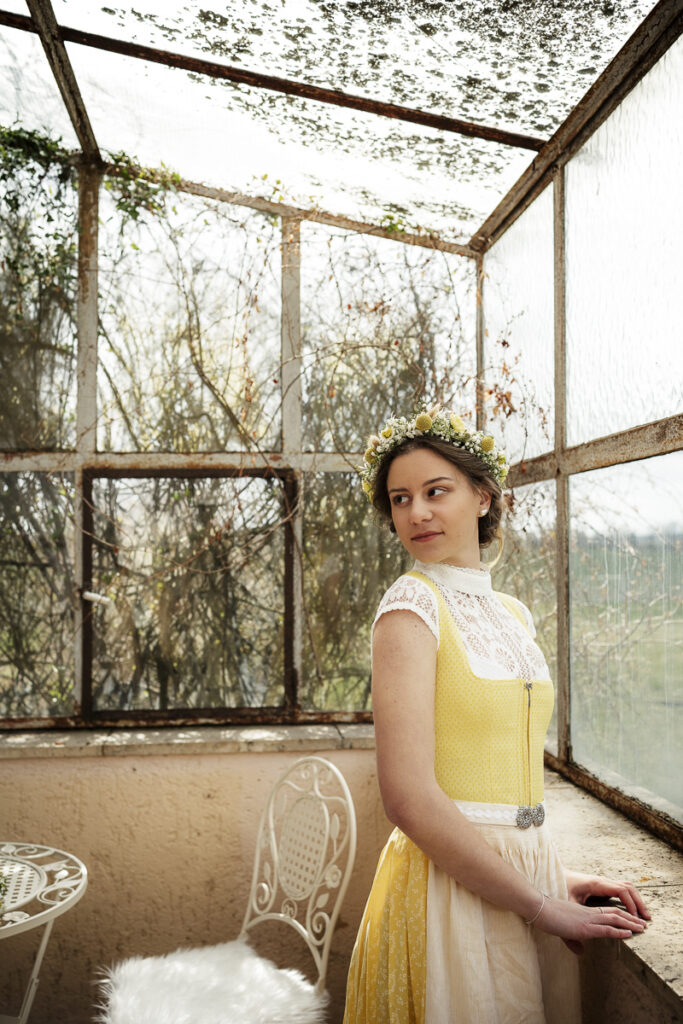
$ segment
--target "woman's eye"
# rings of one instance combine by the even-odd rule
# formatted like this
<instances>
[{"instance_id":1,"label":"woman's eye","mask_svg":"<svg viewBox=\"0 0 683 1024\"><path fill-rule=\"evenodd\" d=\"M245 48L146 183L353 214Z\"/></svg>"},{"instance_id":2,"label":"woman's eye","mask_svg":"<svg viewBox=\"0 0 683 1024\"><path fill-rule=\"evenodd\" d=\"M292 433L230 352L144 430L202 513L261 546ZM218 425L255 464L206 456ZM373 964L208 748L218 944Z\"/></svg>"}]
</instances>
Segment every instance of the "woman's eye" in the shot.
<instances>
[{"instance_id":1,"label":"woman's eye","mask_svg":"<svg viewBox=\"0 0 683 1024\"><path fill-rule=\"evenodd\" d=\"M393 505L400 505L407 501L407 495L395 495L392 500Z\"/></svg>"},{"instance_id":2,"label":"woman's eye","mask_svg":"<svg viewBox=\"0 0 683 1024\"><path fill-rule=\"evenodd\" d=\"M430 496L445 493L447 489L444 487L431 487L428 493Z\"/></svg>"}]
</instances>

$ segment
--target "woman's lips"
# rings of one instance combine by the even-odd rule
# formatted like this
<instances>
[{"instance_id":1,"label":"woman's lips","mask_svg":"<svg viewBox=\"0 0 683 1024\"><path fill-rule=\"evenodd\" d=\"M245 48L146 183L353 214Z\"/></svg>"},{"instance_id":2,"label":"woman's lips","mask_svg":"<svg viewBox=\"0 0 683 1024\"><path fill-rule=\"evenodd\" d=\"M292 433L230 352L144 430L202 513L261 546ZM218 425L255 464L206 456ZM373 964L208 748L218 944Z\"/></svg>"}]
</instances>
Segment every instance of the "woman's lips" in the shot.
<instances>
[{"instance_id":1,"label":"woman's lips","mask_svg":"<svg viewBox=\"0 0 683 1024\"><path fill-rule=\"evenodd\" d=\"M411 540L418 542L423 542L428 541L432 539L441 535L437 530L433 532L425 533L420 535L414 536Z\"/></svg>"}]
</instances>

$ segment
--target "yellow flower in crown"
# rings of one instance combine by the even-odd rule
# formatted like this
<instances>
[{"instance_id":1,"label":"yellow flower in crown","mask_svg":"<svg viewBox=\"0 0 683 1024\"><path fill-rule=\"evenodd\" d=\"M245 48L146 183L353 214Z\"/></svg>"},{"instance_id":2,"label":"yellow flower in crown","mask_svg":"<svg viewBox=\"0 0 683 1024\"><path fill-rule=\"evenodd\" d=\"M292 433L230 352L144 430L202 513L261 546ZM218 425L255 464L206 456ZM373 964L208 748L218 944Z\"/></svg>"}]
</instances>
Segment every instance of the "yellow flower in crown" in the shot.
<instances>
[{"instance_id":1,"label":"yellow flower in crown","mask_svg":"<svg viewBox=\"0 0 683 1024\"><path fill-rule=\"evenodd\" d=\"M391 417L380 431L368 439L363 466L358 468L363 488L369 499L373 500L375 483L379 467L385 455L408 440L428 436L449 443L470 453L482 461L493 479L503 486L508 472L505 454L497 448L492 435L470 430L463 419L453 412L444 410L437 404L416 414L413 418Z\"/></svg>"}]
</instances>

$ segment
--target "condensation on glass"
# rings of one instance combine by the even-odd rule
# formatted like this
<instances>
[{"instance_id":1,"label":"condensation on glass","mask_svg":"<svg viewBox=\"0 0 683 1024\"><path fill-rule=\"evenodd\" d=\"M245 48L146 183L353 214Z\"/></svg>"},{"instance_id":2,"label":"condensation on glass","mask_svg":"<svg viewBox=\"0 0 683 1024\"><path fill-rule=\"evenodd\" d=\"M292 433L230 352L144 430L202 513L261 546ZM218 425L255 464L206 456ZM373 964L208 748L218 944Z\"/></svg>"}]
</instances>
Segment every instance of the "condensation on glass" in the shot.
<instances>
[{"instance_id":1,"label":"condensation on glass","mask_svg":"<svg viewBox=\"0 0 683 1024\"><path fill-rule=\"evenodd\" d=\"M602 779L683 821L683 792L681 788L680 752L683 747L683 531L680 514L683 503L683 451L586 473L570 479L570 583L571 605L571 731L574 759Z\"/></svg>"},{"instance_id":2,"label":"condensation on glass","mask_svg":"<svg viewBox=\"0 0 683 1024\"><path fill-rule=\"evenodd\" d=\"M284 551L283 504L279 480L255 478L177 478L97 479L93 482L94 534L92 543L93 589L108 602L93 604L93 706L97 710L251 707L280 705L283 693Z\"/></svg>"},{"instance_id":3,"label":"condensation on glass","mask_svg":"<svg viewBox=\"0 0 683 1024\"><path fill-rule=\"evenodd\" d=\"M474 422L476 360L475 347L475 265L472 259L306 223L302 225L302 259L301 316L304 399L304 450L358 451L389 415L409 415L420 400L433 401L436 396Z\"/></svg>"},{"instance_id":4,"label":"condensation on glass","mask_svg":"<svg viewBox=\"0 0 683 1024\"><path fill-rule=\"evenodd\" d=\"M72 475L57 473L9 473L0 475L0 715L9 718L73 714L75 628L78 597L74 572L74 492Z\"/></svg>"},{"instance_id":5,"label":"condensation on glass","mask_svg":"<svg viewBox=\"0 0 683 1024\"><path fill-rule=\"evenodd\" d=\"M409 567L409 559L399 542L386 525L381 526L361 489L355 473L305 474L303 550L304 589L303 641L303 677L300 689L301 704L306 710L370 710L371 671L370 658L370 628L382 594L399 575Z\"/></svg>"},{"instance_id":6,"label":"condensation on glass","mask_svg":"<svg viewBox=\"0 0 683 1024\"><path fill-rule=\"evenodd\" d=\"M680 286L681 242L683 235L683 208L680 201L680 155L683 144L683 39L677 41L573 158L566 168L567 353L568 444L575 444L680 412L683 407L683 291Z\"/></svg>"},{"instance_id":7,"label":"condensation on glass","mask_svg":"<svg viewBox=\"0 0 683 1024\"><path fill-rule=\"evenodd\" d=\"M243 449L254 440L263 448L276 451L280 444L280 219L238 207L180 194L166 196L164 211L156 215L143 212L136 221L115 209L117 180L105 180L108 187L101 190L99 341L98 352L98 449L126 451L219 451Z\"/></svg>"},{"instance_id":8,"label":"condensation on glass","mask_svg":"<svg viewBox=\"0 0 683 1024\"><path fill-rule=\"evenodd\" d=\"M522 601L531 611L536 631L536 640L546 659L552 680L557 683L557 588L555 542L556 534L556 489L554 480L515 488L513 511L505 516L503 523L503 544L498 561L499 548L495 541L485 553L485 560L492 563L492 579L494 590L512 595ZM556 699L546 741L546 748L555 753L557 749L557 703Z\"/></svg>"},{"instance_id":9,"label":"condensation on glass","mask_svg":"<svg viewBox=\"0 0 683 1024\"><path fill-rule=\"evenodd\" d=\"M483 263L484 276L482 290L484 314L484 370L486 423L504 448L511 462L536 456L553 449L554 432L553 193L548 186L486 254Z\"/></svg>"}]
</instances>

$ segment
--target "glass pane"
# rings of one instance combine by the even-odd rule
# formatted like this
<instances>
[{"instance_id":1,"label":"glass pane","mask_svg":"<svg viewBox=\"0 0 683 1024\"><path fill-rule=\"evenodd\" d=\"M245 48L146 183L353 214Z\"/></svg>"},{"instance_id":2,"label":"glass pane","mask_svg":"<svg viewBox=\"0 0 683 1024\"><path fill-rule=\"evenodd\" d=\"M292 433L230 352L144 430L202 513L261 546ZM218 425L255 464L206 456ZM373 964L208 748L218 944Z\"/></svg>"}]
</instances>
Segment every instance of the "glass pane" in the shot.
<instances>
[{"instance_id":1,"label":"glass pane","mask_svg":"<svg viewBox=\"0 0 683 1024\"><path fill-rule=\"evenodd\" d=\"M387 587L412 564L396 537L386 528L378 528L355 473L306 475L303 553L304 561L304 662L300 695L302 706L308 709L343 710L369 710L371 697L370 629L381 597Z\"/></svg>"},{"instance_id":2,"label":"glass pane","mask_svg":"<svg viewBox=\"0 0 683 1024\"><path fill-rule=\"evenodd\" d=\"M536 629L536 640L546 659L553 683L557 682L557 612L555 527L556 523L556 490L554 480L515 488L513 514L507 514L503 525L504 543L500 559L492 569L494 590L517 597L530 609ZM557 702L555 704L546 740L547 750L557 753ZM497 555L495 542L485 557L489 561Z\"/></svg>"},{"instance_id":3,"label":"glass pane","mask_svg":"<svg viewBox=\"0 0 683 1024\"><path fill-rule=\"evenodd\" d=\"M390 414L408 415L419 400L440 401L474 418L476 361L474 329L475 311L475 262L462 257L305 223L302 227L302 340L304 375L304 447L308 450L358 451Z\"/></svg>"},{"instance_id":4,"label":"glass pane","mask_svg":"<svg viewBox=\"0 0 683 1024\"><path fill-rule=\"evenodd\" d=\"M111 603L94 605L93 703L98 710L197 708L273 705L281 703L283 672L283 547L282 504L278 482L259 479L99 479L94 486L95 525L93 549L93 588Z\"/></svg>"},{"instance_id":5,"label":"glass pane","mask_svg":"<svg viewBox=\"0 0 683 1024\"><path fill-rule=\"evenodd\" d=\"M466 241L530 163L532 152L357 111L210 78L72 44L66 44L99 143L109 151L123 150L151 167L164 163L186 178L307 208L316 207L353 218L412 230L435 231L447 237Z\"/></svg>"},{"instance_id":6,"label":"glass pane","mask_svg":"<svg viewBox=\"0 0 683 1024\"><path fill-rule=\"evenodd\" d=\"M74 490L72 476L63 474L3 474L0 478L0 717L73 715L75 617L77 601L73 562L74 536Z\"/></svg>"},{"instance_id":7,"label":"glass pane","mask_svg":"<svg viewBox=\"0 0 683 1024\"><path fill-rule=\"evenodd\" d=\"M488 426L506 451L510 462L533 457L552 449L554 442L554 326L553 219L553 194L550 186L528 208L485 255L483 293L485 334L484 359Z\"/></svg>"},{"instance_id":8,"label":"glass pane","mask_svg":"<svg viewBox=\"0 0 683 1024\"><path fill-rule=\"evenodd\" d=\"M567 169L567 254L568 438L571 445L680 412L683 407L683 346L680 341L683 318L683 290L680 286L681 242L683 235L683 207L680 202L680 155L683 144L683 39L679 39L570 162Z\"/></svg>"},{"instance_id":9,"label":"glass pane","mask_svg":"<svg viewBox=\"0 0 683 1024\"><path fill-rule=\"evenodd\" d=\"M680 517L683 506L683 451L645 461L598 470L571 478L571 546L570 557L572 684L572 739L574 760L609 782L683 820L683 795L681 790L683 739L683 534Z\"/></svg>"},{"instance_id":10,"label":"glass pane","mask_svg":"<svg viewBox=\"0 0 683 1024\"><path fill-rule=\"evenodd\" d=\"M78 203L74 169L59 159L59 150L44 137L20 128L0 129L0 450L64 449L75 445L77 353L76 322Z\"/></svg>"},{"instance_id":11,"label":"glass pane","mask_svg":"<svg viewBox=\"0 0 683 1024\"><path fill-rule=\"evenodd\" d=\"M80 148L65 107L37 35L0 26L0 124L9 126L16 123L28 130L39 130L62 139L65 147L72 150ZM29 14L26 5L22 3L20 13Z\"/></svg>"},{"instance_id":12,"label":"glass pane","mask_svg":"<svg viewBox=\"0 0 683 1024\"><path fill-rule=\"evenodd\" d=\"M551 134L655 4L655 0L632 0L616 3L511 4L505 0L429 3L403 0L369 3L322 3L318 0L281 0L274 2L209 4L202 0L137 0L134 5L98 6L86 0L61 0L57 13L62 23L195 56L243 66L249 69L437 112L454 111L460 117L480 123Z\"/></svg>"},{"instance_id":13,"label":"glass pane","mask_svg":"<svg viewBox=\"0 0 683 1024\"><path fill-rule=\"evenodd\" d=\"M102 190L100 242L99 448L105 450L220 451L246 448L244 433L269 450L280 448L280 220L238 207L179 194L167 197L163 211L156 215L142 214L136 221L114 210L116 182L110 182L112 193Z\"/></svg>"}]
</instances>

